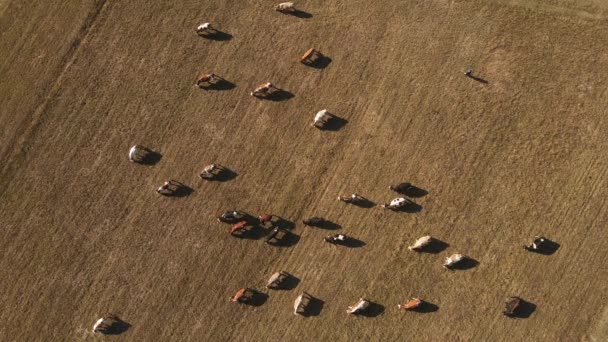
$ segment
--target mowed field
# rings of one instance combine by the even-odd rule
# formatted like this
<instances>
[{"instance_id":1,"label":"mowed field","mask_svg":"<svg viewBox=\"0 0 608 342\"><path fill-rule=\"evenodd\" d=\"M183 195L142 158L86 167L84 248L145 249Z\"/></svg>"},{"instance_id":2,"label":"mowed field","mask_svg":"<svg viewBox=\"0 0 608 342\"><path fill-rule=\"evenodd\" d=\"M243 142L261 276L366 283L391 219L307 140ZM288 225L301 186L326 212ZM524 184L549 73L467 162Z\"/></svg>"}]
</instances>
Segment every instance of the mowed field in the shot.
<instances>
[{"instance_id":1,"label":"mowed field","mask_svg":"<svg viewBox=\"0 0 608 342\"><path fill-rule=\"evenodd\" d=\"M124 340L141 341L397 341L606 341L608 337L608 239L608 138L608 9L601 1L415 0L401 1L309 0L296 3L310 18L282 15L272 10L274 2L262 0L96 1L35 1L0 0L0 341ZM214 217L234 208L253 214L272 213L292 222L292 243L283 247L266 245L263 239L236 239ZM429 193L415 200L423 209L414 213L386 211L379 205L397 196L386 187L408 180ZM94 321L108 311L132 325L123 335L99 336L90 332ZM529 318L511 319L502 316L504 298L515 295L537 305ZM317 317L294 317L292 302L304 290L324 302ZM256 85L269 81L293 94L293 98L278 102L257 100L248 94ZM205 91L192 87L199 72L215 72L236 85L232 90ZM227 302L240 287L253 287L269 294L266 302L256 308ZM162 153L161 161L151 166L137 165L126 159L129 146L138 143ZM263 287L270 274L285 269L300 279L295 290L270 292ZM320 131L309 126L316 111L325 108L348 122L336 131ZM201 182L197 172L209 163L221 163L238 174L227 182ZM427 233L450 245L438 254L415 254L406 247ZM551 256L528 253L522 247L532 236L543 234L561 245ZM194 190L188 197L161 197L153 190L170 178L184 183ZM421 297L439 307L434 313L398 312L396 305L411 297ZM307 68L297 60L311 46L333 59L325 69ZM447 271L440 265L451 253L464 253L479 263L469 270ZM193 28L207 20L233 37L222 42L198 38ZM344 311L361 296L377 303L375 317L353 317ZM330 245L321 239L339 231L366 243L357 249ZM378 204L365 209L340 203L335 198L355 191ZM342 227L336 231L302 226L301 220L320 215ZM462 76L470 66L487 84Z\"/></svg>"}]
</instances>

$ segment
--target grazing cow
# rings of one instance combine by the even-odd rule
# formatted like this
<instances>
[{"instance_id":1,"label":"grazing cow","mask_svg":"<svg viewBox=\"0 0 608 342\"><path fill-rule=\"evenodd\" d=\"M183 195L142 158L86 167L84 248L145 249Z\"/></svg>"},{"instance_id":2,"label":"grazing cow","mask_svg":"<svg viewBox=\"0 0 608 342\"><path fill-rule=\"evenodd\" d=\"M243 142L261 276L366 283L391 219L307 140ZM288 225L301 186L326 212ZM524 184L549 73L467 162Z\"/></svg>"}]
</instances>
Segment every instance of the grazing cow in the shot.
<instances>
[{"instance_id":1,"label":"grazing cow","mask_svg":"<svg viewBox=\"0 0 608 342\"><path fill-rule=\"evenodd\" d=\"M261 98L265 98L272 94L274 92L278 90L279 89L272 84L272 83L268 82L266 83L261 85L254 89L254 91L249 95Z\"/></svg>"},{"instance_id":2,"label":"grazing cow","mask_svg":"<svg viewBox=\"0 0 608 342\"><path fill-rule=\"evenodd\" d=\"M194 84L200 88L203 88L215 85L223 79L217 75L212 73L210 74L203 73L198 76L196 83Z\"/></svg>"},{"instance_id":3,"label":"grazing cow","mask_svg":"<svg viewBox=\"0 0 608 342\"><path fill-rule=\"evenodd\" d=\"M240 221L232 226L230 232L231 235L235 236L235 233L242 233L248 223L247 221Z\"/></svg>"},{"instance_id":4,"label":"grazing cow","mask_svg":"<svg viewBox=\"0 0 608 342\"><path fill-rule=\"evenodd\" d=\"M156 191L158 193L162 195L169 196L173 195L180 187L180 185L176 182L172 180L163 183Z\"/></svg>"},{"instance_id":5,"label":"grazing cow","mask_svg":"<svg viewBox=\"0 0 608 342\"><path fill-rule=\"evenodd\" d=\"M219 222L228 223L235 223L241 220L245 217L245 214L239 211L234 210L232 211L228 211L219 216L217 219Z\"/></svg>"},{"instance_id":6,"label":"grazing cow","mask_svg":"<svg viewBox=\"0 0 608 342\"><path fill-rule=\"evenodd\" d=\"M202 24L197 27L196 31L199 36L203 36L213 34L217 32L211 25L211 24L207 22Z\"/></svg>"},{"instance_id":7,"label":"grazing cow","mask_svg":"<svg viewBox=\"0 0 608 342\"><path fill-rule=\"evenodd\" d=\"M323 58L323 55L318 51L313 48L310 48L310 49L306 51L302 57L300 58L300 62L303 64L308 65L312 65L314 64L322 58Z\"/></svg>"},{"instance_id":8,"label":"grazing cow","mask_svg":"<svg viewBox=\"0 0 608 342\"><path fill-rule=\"evenodd\" d=\"M536 236L533 241L529 244L524 246L525 249L531 251L537 251L535 252L542 250L547 244L547 239L544 237L540 236Z\"/></svg>"},{"instance_id":9,"label":"grazing cow","mask_svg":"<svg viewBox=\"0 0 608 342\"><path fill-rule=\"evenodd\" d=\"M418 298L413 298L404 304L398 304L398 309L403 310L414 310L422 306L422 305L424 301Z\"/></svg>"},{"instance_id":10,"label":"grazing cow","mask_svg":"<svg viewBox=\"0 0 608 342\"><path fill-rule=\"evenodd\" d=\"M298 296L294 302L294 315L305 315L307 310L308 305L309 305L313 298L311 295L306 292L304 292Z\"/></svg>"},{"instance_id":11,"label":"grazing cow","mask_svg":"<svg viewBox=\"0 0 608 342\"><path fill-rule=\"evenodd\" d=\"M254 294L256 292L255 291L249 288L241 288L230 299L231 302L245 303L245 304L249 302Z\"/></svg>"},{"instance_id":12,"label":"grazing cow","mask_svg":"<svg viewBox=\"0 0 608 342\"><path fill-rule=\"evenodd\" d=\"M516 316L518 312L518 310L521 306L523 302L522 298L516 297L511 297L505 302L506 308L503 314L510 317Z\"/></svg>"},{"instance_id":13,"label":"grazing cow","mask_svg":"<svg viewBox=\"0 0 608 342\"><path fill-rule=\"evenodd\" d=\"M343 234L338 234L334 235L330 235L325 237L324 240L325 241L332 244L340 244L346 242L349 237Z\"/></svg>"},{"instance_id":14,"label":"grazing cow","mask_svg":"<svg viewBox=\"0 0 608 342\"><path fill-rule=\"evenodd\" d=\"M348 307L349 308L345 311L349 314L359 314L361 313L368 308L371 304L369 301L363 298L360 298L358 302L353 305Z\"/></svg>"},{"instance_id":15,"label":"grazing cow","mask_svg":"<svg viewBox=\"0 0 608 342\"><path fill-rule=\"evenodd\" d=\"M284 13L292 13L297 11L294 6L294 3L292 2L285 2L278 4L275 8L275 10Z\"/></svg>"},{"instance_id":16,"label":"grazing cow","mask_svg":"<svg viewBox=\"0 0 608 342\"><path fill-rule=\"evenodd\" d=\"M412 203L411 201L405 198L401 197L393 199L390 203L383 204L382 207L385 208L393 210L397 210L402 208Z\"/></svg>"},{"instance_id":17,"label":"grazing cow","mask_svg":"<svg viewBox=\"0 0 608 342\"><path fill-rule=\"evenodd\" d=\"M268 214L265 214L258 216L258 219L261 224L265 224L267 222L271 222L274 216L275 215Z\"/></svg>"},{"instance_id":18,"label":"grazing cow","mask_svg":"<svg viewBox=\"0 0 608 342\"><path fill-rule=\"evenodd\" d=\"M309 226L319 226L325 223L325 221L323 218L317 217L313 217L303 220L303 224Z\"/></svg>"},{"instance_id":19,"label":"grazing cow","mask_svg":"<svg viewBox=\"0 0 608 342\"><path fill-rule=\"evenodd\" d=\"M447 258L443 264L443 267L449 269L460 263L465 260L466 257L464 255L460 254L454 254Z\"/></svg>"},{"instance_id":20,"label":"grazing cow","mask_svg":"<svg viewBox=\"0 0 608 342\"><path fill-rule=\"evenodd\" d=\"M332 117L332 115L325 109L323 109L316 114L311 125L312 126L321 129L325 128L324 127L327 123Z\"/></svg>"},{"instance_id":21,"label":"grazing cow","mask_svg":"<svg viewBox=\"0 0 608 342\"><path fill-rule=\"evenodd\" d=\"M284 233L285 233L282 227L275 227L270 233L266 239L266 243L272 243L272 241L273 239L280 240L284 235L280 237L279 238L279 233L283 232Z\"/></svg>"},{"instance_id":22,"label":"grazing cow","mask_svg":"<svg viewBox=\"0 0 608 342\"><path fill-rule=\"evenodd\" d=\"M130 148L129 153L129 159L130 161L139 163L143 162L150 153L150 150L140 145L135 145Z\"/></svg>"},{"instance_id":23,"label":"grazing cow","mask_svg":"<svg viewBox=\"0 0 608 342\"><path fill-rule=\"evenodd\" d=\"M99 332L103 334L106 334L111 327L117 322L117 318L115 315L111 314L107 314L100 318L95 322L95 323L93 327L93 333L97 333Z\"/></svg>"},{"instance_id":24,"label":"grazing cow","mask_svg":"<svg viewBox=\"0 0 608 342\"><path fill-rule=\"evenodd\" d=\"M290 274L286 272L282 271L273 274L268 281L266 287L270 289L281 289L283 284L290 276Z\"/></svg>"},{"instance_id":25,"label":"grazing cow","mask_svg":"<svg viewBox=\"0 0 608 342\"><path fill-rule=\"evenodd\" d=\"M420 238L414 243L414 245L408 247L408 249L416 251L419 251L423 249L431 243L433 239L431 236L424 236Z\"/></svg>"},{"instance_id":26,"label":"grazing cow","mask_svg":"<svg viewBox=\"0 0 608 342\"><path fill-rule=\"evenodd\" d=\"M338 200L339 200L346 203L351 204L359 203L365 201L365 200L362 196L355 193L350 196L338 196Z\"/></svg>"},{"instance_id":27,"label":"grazing cow","mask_svg":"<svg viewBox=\"0 0 608 342\"><path fill-rule=\"evenodd\" d=\"M404 182L406 183L400 183L395 185L391 185L390 184L389 189L398 193L402 194L406 192L412 188L412 184L408 182Z\"/></svg>"},{"instance_id":28,"label":"grazing cow","mask_svg":"<svg viewBox=\"0 0 608 342\"><path fill-rule=\"evenodd\" d=\"M204 167L202 171L200 172L199 177L204 180L213 180L223 172L225 168L217 164L212 164Z\"/></svg>"}]
</instances>

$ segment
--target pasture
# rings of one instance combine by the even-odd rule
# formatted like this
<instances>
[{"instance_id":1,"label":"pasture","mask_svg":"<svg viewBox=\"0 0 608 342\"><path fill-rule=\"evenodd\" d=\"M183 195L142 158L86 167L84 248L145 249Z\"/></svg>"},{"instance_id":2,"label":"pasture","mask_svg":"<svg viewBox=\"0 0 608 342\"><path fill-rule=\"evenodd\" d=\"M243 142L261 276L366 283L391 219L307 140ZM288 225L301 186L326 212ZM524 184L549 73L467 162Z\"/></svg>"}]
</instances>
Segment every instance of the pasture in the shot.
<instances>
[{"instance_id":1,"label":"pasture","mask_svg":"<svg viewBox=\"0 0 608 342\"><path fill-rule=\"evenodd\" d=\"M98 0L27 2L0 0L0 295L0 340L264 341L269 340L322 341L503 341L608 340L608 242L605 231L608 223L608 77L608 6L599 0L427 0L423 1L303 0L295 3L305 15L285 15L273 10L275 3L261 0L179 0L168 2ZM218 214L231 209L279 215L291 232L290 243L280 246L265 245L264 239L237 239L228 234L230 226L216 221ZM387 186L408 181L429 193L413 199L421 208L416 212L393 212L379 207L397 196ZM131 326L121 335L98 336L90 332L94 322L106 312L113 312ZM526 319L503 317L504 300L516 295L537 306ZM304 290L321 301L314 317L293 316L293 300ZM160 152L161 159L152 166L130 163L126 153L136 143ZM241 287L255 288L269 295L259 306L242 306L228 300ZM530 254L523 247L534 235L543 235L561 245L553 255ZM294 289L278 291L263 288L270 275L283 269L299 279ZM248 94L263 82L271 82L291 95L279 101L260 100ZM202 181L197 173L214 162L233 170L233 178L222 182ZM221 90L203 90L193 86L201 72L213 72L233 84ZM423 235L431 235L446 243L438 253L415 253L406 248ZM186 184L192 192L182 197L161 197L154 190L170 178ZM446 256L461 252L477 261L471 269L450 271L440 267ZM430 313L403 312L396 307L411 297L421 297L437 307ZM350 316L344 311L362 296L377 304L371 317ZM311 47L332 59L322 69L302 65L298 59ZM320 130L310 126L316 113L324 108L341 119L331 130ZM194 28L207 20L226 34L218 40L200 38ZM362 242L354 248L326 244L322 238L341 232ZM337 196L359 193L373 203L362 208L337 201ZM331 230L304 226L301 220L318 215L334 223ZM470 67L482 82L462 75Z\"/></svg>"}]
</instances>

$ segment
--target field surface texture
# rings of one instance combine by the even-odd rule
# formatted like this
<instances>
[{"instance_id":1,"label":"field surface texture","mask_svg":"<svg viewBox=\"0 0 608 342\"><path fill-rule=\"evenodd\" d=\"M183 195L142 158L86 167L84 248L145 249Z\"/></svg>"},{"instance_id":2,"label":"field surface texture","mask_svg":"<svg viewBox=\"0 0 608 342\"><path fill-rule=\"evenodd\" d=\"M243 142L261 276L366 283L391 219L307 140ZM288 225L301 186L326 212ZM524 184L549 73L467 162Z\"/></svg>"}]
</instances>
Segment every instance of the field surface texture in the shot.
<instances>
[{"instance_id":1,"label":"field surface texture","mask_svg":"<svg viewBox=\"0 0 608 342\"><path fill-rule=\"evenodd\" d=\"M608 4L599 0L408 0L404 1L310 0L295 3L302 11L297 17L274 12L272 0L90 1L0 1L0 341L274 341L608 341L608 241L605 236L608 222ZM218 214L231 209L279 215L290 236L278 247L264 243L264 232L241 240L228 234L230 226L216 221ZM422 189L413 200L420 206L406 213L386 210L379 206L397 196L387 186L407 180ZM131 325L121 334L104 336L91 333L93 322L109 311ZM131 164L126 155L132 144L141 144L161 153L154 165ZM235 172L226 182L202 182L197 173L210 163L220 163ZM290 94L279 101L260 100L248 95L258 84L270 81ZM521 247L536 235L544 235L560 245L552 256L527 252ZM275 291L264 288L269 275L283 269L298 278L291 290ZM232 83L219 90L202 90L192 86L200 72L214 72ZM311 317L293 316L293 300L304 290L317 298ZM445 242L436 253L414 253L406 248L424 234ZM228 298L244 286L262 291L257 307L228 302ZM528 301L526 317L503 317L505 298L516 295ZM299 57L312 46L332 59L322 69L299 64ZM476 260L469 269L450 271L441 267L444 258L458 252ZM153 190L171 178L191 188L181 197L160 196ZM327 131L309 126L316 112L325 108L338 117ZM225 33L221 40L199 38L193 29L207 20ZM396 305L417 296L431 303L425 312L401 312ZM363 297L375 303L367 316L346 315L345 309ZM332 246L322 238L339 232L358 239L357 247ZM358 193L371 201L362 207L338 202L336 196ZM303 226L302 219L318 215L334 223L327 229ZM476 79L462 75L470 67Z\"/></svg>"}]
</instances>

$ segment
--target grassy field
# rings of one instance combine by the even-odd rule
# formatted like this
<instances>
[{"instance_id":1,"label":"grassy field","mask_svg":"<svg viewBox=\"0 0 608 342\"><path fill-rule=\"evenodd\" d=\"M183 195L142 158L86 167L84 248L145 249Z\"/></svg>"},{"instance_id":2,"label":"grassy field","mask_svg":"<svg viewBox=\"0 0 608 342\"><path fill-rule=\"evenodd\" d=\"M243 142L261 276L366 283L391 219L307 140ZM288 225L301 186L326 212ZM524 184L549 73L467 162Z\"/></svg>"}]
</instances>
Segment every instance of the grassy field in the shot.
<instances>
[{"instance_id":1,"label":"grassy field","mask_svg":"<svg viewBox=\"0 0 608 342\"><path fill-rule=\"evenodd\" d=\"M0 341L98 340L171 341L361 340L474 341L605 341L608 337L606 228L608 221L608 145L607 134L608 7L600 1L438 0L414 1L308 0L297 3L311 18L284 16L272 10L274 3L260 0L227 0L35 2L0 0L0 289ZM272 213L294 223L292 246L275 247L258 240L233 238L214 217L234 207L253 214ZM389 212L378 205L395 197L388 185L408 180L429 193L415 200L423 209L417 213ZM132 326L122 335L97 337L89 330L104 312L114 312ZM284 102L260 101L248 95L255 86L268 80L295 95ZM304 290L324 302L318 316L305 318L292 315L292 302ZM537 306L527 319L510 319L502 316L504 298L517 295ZM192 87L199 72L215 72L236 85L229 91L203 91ZM154 166L137 165L126 159L129 146L138 143L159 151L163 158ZM269 293L267 301L257 308L227 302L237 289L247 286ZM197 172L210 162L223 164L239 174L228 182L201 182ZM553 256L527 253L521 245L541 233L562 245ZM309 126L315 113L324 107L347 122L335 131L319 131ZM450 245L438 254L414 254L406 247L428 233ZM281 269L301 279L295 290L265 291L266 278ZM453 253L468 254L480 264L470 270L449 272L440 266L444 258ZM169 198L156 195L154 189L171 178L194 189L188 197ZM325 69L315 69L298 63L299 55L313 46L333 60ZM396 305L411 297L421 297L438 306L436 313L398 312ZM377 317L352 317L344 311L361 296L378 303ZM321 240L335 231L350 235L366 243L360 249L331 246ZM233 37L224 41L204 40L193 29L206 20ZM335 197L356 192L378 204L370 209L339 203ZM321 215L342 227L333 231L302 226L302 219ZM462 76L470 66L487 84Z\"/></svg>"}]
</instances>

